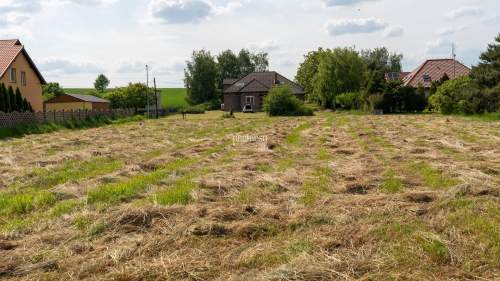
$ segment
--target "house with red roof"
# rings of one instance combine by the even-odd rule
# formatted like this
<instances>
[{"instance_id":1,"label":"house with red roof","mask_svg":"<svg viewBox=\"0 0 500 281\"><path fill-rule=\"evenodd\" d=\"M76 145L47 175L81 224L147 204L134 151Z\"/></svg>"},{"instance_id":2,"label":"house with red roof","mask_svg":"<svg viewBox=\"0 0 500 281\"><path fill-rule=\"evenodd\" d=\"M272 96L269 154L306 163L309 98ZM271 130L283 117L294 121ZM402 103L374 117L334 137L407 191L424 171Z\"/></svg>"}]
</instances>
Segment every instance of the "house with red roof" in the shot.
<instances>
[{"instance_id":1,"label":"house with red roof","mask_svg":"<svg viewBox=\"0 0 500 281\"><path fill-rule=\"evenodd\" d=\"M421 86L425 88L430 88L433 82L439 80L446 75L452 80L459 77L470 75L471 69L455 59L429 59L422 64L412 72L386 73L386 80L401 80L405 86L408 86L416 88Z\"/></svg>"},{"instance_id":2,"label":"house with red roof","mask_svg":"<svg viewBox=\"0 0 500 281\"><path fill-rule=\"evenodd\" d=\"M22 95L31 105L34 111L43 111L42 85L46 84L46 82L38 69L19 40L15 39L13 40L0 40L0 83L4 83L6 87L12 86L14 89L19 88Z\"/></svg>"}]
</instances>

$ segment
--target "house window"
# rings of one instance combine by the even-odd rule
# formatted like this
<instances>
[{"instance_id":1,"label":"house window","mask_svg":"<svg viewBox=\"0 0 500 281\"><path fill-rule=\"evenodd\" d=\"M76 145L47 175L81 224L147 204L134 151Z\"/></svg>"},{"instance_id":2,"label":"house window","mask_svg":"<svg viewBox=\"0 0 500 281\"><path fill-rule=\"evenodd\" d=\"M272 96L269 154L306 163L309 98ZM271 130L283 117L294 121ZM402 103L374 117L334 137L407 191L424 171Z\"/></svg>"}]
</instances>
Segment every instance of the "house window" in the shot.
<instances>
[{"instance_id":1,"label":"house window","mask_svg":"<svg viewBox=\"0 0 500 281\"><path fill-rule=\"evenodd\" d=\"M252 96L246 96L246 104L248 104L253 105L254 103L254 97Z\"/></svg>"},{"instance_id":2,"label":"house window","mask_svg":"<svg viewBox=\"0 0 500 281\"><path fill-rule=\"evenodd\" d=\"M16 70L15 68L11 68L10 71L10 82L14 82L13 83L17 82L17 75Z\"/></svg>"},{"instance_id":3,"label":"house window","mask_svg":"<svg viewBox=\"0 0 500 281\"><path fill-rule=\"evenodd\" d=\"M21 72L21 76L20 77L21 81L21 85L24 86L28 85L27 84L26 77L26 72L22 71L24 72Z\"/></svg>"},{"instance_id":4,"label":"house window","mask_svg":"<svg viewBox=\"0 0 500 281\"><path fill-rule=\"evenodd\" d=\"M431 76L427 75L423 75L423 78L424 82L432 82Z\"/></svg>"}]
</instances>

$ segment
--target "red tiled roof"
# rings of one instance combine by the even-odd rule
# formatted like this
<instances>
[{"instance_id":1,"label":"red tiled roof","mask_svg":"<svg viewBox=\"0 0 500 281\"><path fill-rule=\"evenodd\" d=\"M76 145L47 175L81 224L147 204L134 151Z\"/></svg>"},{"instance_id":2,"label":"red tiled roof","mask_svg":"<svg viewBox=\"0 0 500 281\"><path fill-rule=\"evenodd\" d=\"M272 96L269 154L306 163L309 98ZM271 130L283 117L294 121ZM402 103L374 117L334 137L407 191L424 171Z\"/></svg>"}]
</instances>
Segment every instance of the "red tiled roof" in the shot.
<instances>
[{"instance_id":1,"label":"red tiled roof","mask_svg":"<svg viewBox=\"0 0 500 281\"><path fill-rule=\"evenodd\" d=\"M0 78L4 76L10 66L22 51L26 58L33 69L38 76L42 84L46 84L45 80L29 56L24 47L19 40L15 39L11 40L0 40Z\"/></svg>"},{"instance_id":2,"label":"red tiled roof","mask_svg":"<svg viewBox=\"0 0 500 281\"><path fill-rule=\"evenodd\" d=\"M415 70L408 75L402 80L405 86L419 87L420 85L424 87L430 87L433 81L439 80L446 74L450 79L454 79L458 77L470 75L471 69L459 62L455 60L451 59L432 59L425 62ZM423 78L427 76L431 79L429 80Z\"/></svg>"},{"instance_id":3,"label":"red tiled roof","mask_svg":"<svg viewBox=\"0 0 500 281\"><path fill-rule=\"evenodd\" d=\"M236 81L228 88L223 93L239 93L252 91L257 92L268 92L273 86L278 85L288 85L291 89L294 94L304 94L304 89L299 85L295 83L276 72L273 71L269 72L255 72L248 75Z\"/></svg>"}]
</instances>

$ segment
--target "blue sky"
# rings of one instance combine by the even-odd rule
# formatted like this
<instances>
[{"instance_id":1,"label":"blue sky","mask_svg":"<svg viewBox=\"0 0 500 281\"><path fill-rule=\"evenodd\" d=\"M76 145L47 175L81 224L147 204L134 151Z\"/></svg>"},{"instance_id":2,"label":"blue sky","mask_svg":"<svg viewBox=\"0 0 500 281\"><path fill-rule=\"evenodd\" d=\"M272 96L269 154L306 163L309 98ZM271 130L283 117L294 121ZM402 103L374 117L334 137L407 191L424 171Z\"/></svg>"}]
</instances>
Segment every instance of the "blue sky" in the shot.
<instances>
[{"instance_id":1,"label":"blue sky","mask_svg":"<svg viewBox=\"0 0 500 281\"><path fill-rule=\"evenodd\" d=\"M121 86L130 82L145 81L145 64L150 64L160 87L183 87L183 68L192 51L204 48L215 54L225 49L238 50L242 48L270 52L271 68L293 78L304 54L319 47L353 46L358 49L387 46L390 50L404 54L404 69L409 71L428 58L451 57L451 43L456 43L458 59L468 65L477 63L478 56L500 31L500 0L252 0L0 0L0 39L17 38L21 40L47 80L59 82L65 87L91 87L96 76L102 72L110 78L112 86Z\"/></svg>"}]
</instances>

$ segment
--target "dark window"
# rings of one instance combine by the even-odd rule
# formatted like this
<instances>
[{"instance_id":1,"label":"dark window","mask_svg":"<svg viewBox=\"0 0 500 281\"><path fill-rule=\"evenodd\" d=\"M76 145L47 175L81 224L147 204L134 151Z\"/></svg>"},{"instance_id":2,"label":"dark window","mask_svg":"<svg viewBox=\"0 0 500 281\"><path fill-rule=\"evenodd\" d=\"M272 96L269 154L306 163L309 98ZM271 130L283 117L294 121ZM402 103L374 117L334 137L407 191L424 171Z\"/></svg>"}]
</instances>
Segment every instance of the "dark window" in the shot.
<instances>
[{"instance_id":1,"label":"dark window","mask_svg":"<svg viewBox=\"0 0 500 281\"><path fill-rule=\"evenodd\" d=\"M22 71L24 72L21 72L21 76L20 77L22 86L26 86L27 84L26 76L26 72Z\"/></svg>"},{"instance_id":2,"label":"dark window","mask_svg":"<svg viewBox=\"0 0 500 281\"><path fill-rule=\"evenodd\" d=\"M427 75L423 75L423 78L424 82L432 82L431 76Z\"/></svg>"},{"instance_id":3,"label":"dark window","mask_svg":"<svg viewBox=\"0 0 500 281\"><path fill-rule=\"evenodd\" d=\"M16 70L15 68L11 68L10 71L10 81L14 83L17 82L17 75Z\"/></svg>"}]
</instances>

